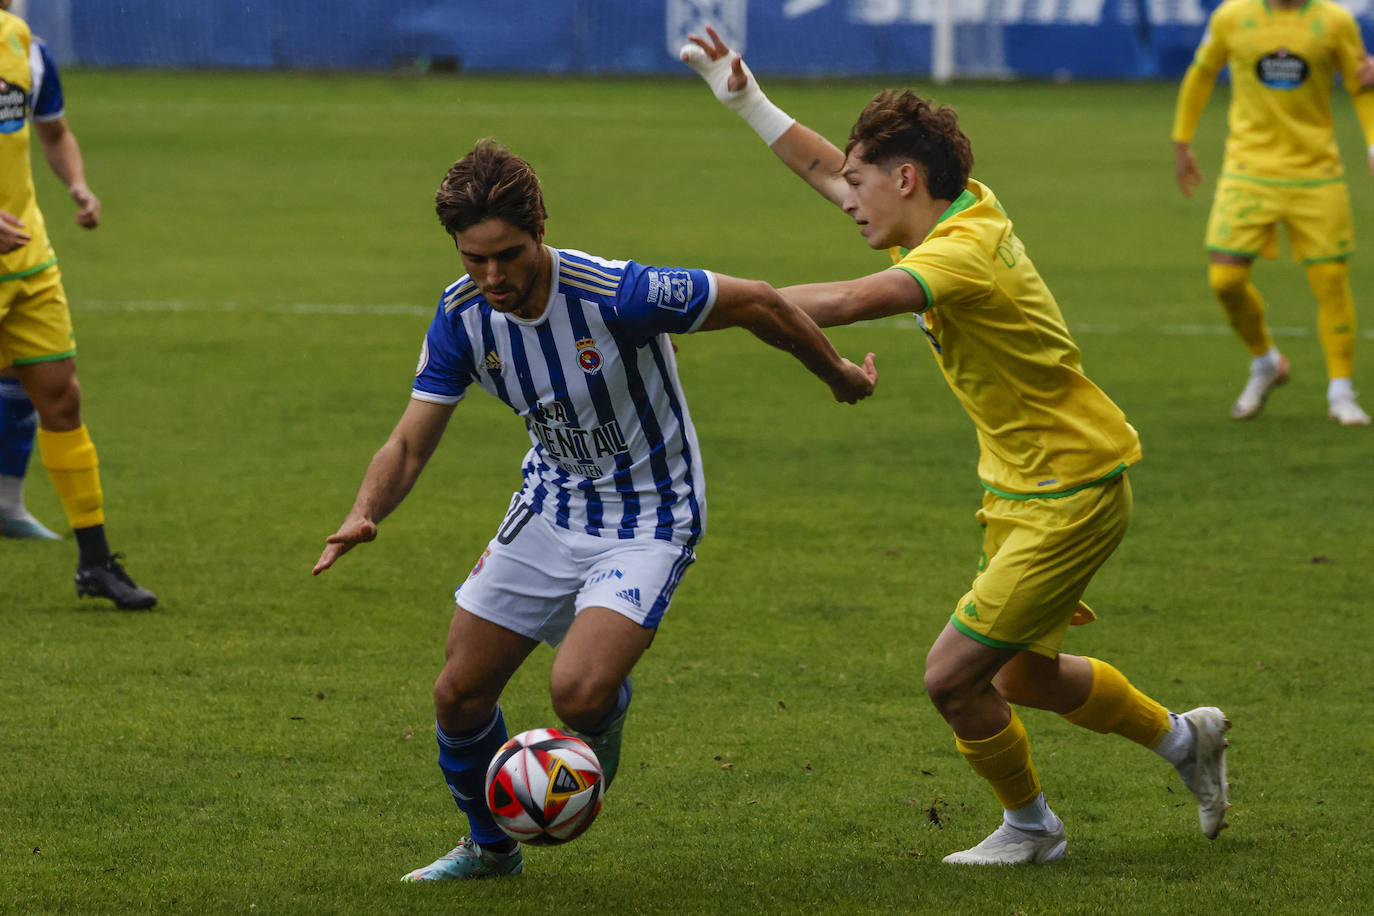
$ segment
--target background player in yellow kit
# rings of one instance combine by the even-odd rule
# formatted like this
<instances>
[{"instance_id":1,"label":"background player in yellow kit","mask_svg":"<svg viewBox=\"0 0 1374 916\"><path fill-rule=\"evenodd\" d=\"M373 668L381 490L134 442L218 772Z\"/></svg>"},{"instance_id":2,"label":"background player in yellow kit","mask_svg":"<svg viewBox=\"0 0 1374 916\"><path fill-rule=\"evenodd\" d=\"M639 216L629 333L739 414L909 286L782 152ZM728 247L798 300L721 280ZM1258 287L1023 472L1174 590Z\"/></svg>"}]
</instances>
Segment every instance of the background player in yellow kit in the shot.
<instances>
[{"instance_id":1,"label":"background player in yellow kit","mask_svg":"<svg viewBox=\"0 0 1374 916\"><path fill-rule=\"evenodd\" d=\"M1176 180L1186 197L1203 181L1190 143L1220 68L1229 66L1232 87L1225 156L1207 227L1206 246L1210 254L1209 281L1238 335L1253 357L1249 378L1230 414L1240 420L1258 415L1269 392L1288 379L1289 363L1275 346L1266 323L1264 302L1249 276L1256 256L1275 257L1277 225L1284 223L1295 258L1303 263L1319 306L1319 333L1328 368L1328 416L1342 425L1368 425L1371 419L1358 403L1352 384L1356 319L1346 263L1354 248L1351 208L1333 126L1331 98L1334 79L1338 74L1353 96L1367 144L1374 144L1374 93L1360 88L1360 72L1365 53L1358 26L1348 11L1330 0L1227 0L1215 10L1179 92L1173 131Z\"/></svg>"},{"instance_id":2,"label":"background player in yellow kit","mask_svg":"<svg viewBox=\"0 0 1374 916\"><path fill-rule=\"evenodd\" d=\"M1202 831L1213 839L1225 825L1227 718L1214 706L1175 715L1131 685L1117 669L1103 661L1059 652L1070 622L1086 623L1094 616L1080 600L1092 577L1124 536L1133 503L1126 468L1140 459L1139 439L1119 408L1083 374L1079 351L1056 304L991 189L969 178L973 153L952 109L934 107L912 92L880 92L861 112L844 151L777 109L713 29L708 40L693 36L682 55L795 173L854 220L869 247L889 250L895 266L853 281L789 287L786 295L824 327L914 311L950 387L975 424L980 448L985 563L928 653L924 683L931 700L955 733L957 747L975 771L990 783L1004 809L1004 823L977 846L944 858L954 864L1018 864L1054 861L1066 854L1065 826L1048 806L1031 760L1026 730L1010 703L1055 711L1077 726L1125 736L1172 762L1198 801Z\"/></svg>"},{"instance_id":3,"label":"background player in yellow kit","mask_svg":"<svg viewBox=\"0 0 1374 916\"><path fill-rule=\"evenodd\" d=\"M75 142L61 117L61 91L52 62L33 38L26 23L7 11L11 0L0 0L0 368L11 367L37 412L39 424L37 439L43 464L55 486L77 540L79 555L75 581L78 594L110 599L121 609L148 609L157 603L154 593L135 584L111 552L104 530L103 500L96 451L82 419L80 390L75 371L75 340L61 277L37 202L30 163L30 142L35 114L44 119L36 129L47 134L43 144ZM94 200L82 177L74 196L83 208ZM86 216L98 218L98 201ZM64 161L69 165L80 162L79 154Z\"/></svg>"},{"instance_id":4,"label":"background player in yellow kit","mask_svg":"<svg viewBox=\"0 0 1374 916\"><path fill-rule=\"evenodd\" d=\"M47 528L29 513L24 503L23 488L38 423L37 413L12 368L0 369L0 537L27 539L60 539L58 535ZM85 229L94 229L99 224L101 203L86 183L80 148L65 119L63 93L55 66L43 43L35 37L31 43L30 64L36 61L40 76L28 90L32 101L30 115L48 163L65 186L77 207L76 222ZM22 244L25 234L13 214L0 214L0 254ZM11 5L9 0L0 0L0 10Z\"/></svg>"}]
</instances>

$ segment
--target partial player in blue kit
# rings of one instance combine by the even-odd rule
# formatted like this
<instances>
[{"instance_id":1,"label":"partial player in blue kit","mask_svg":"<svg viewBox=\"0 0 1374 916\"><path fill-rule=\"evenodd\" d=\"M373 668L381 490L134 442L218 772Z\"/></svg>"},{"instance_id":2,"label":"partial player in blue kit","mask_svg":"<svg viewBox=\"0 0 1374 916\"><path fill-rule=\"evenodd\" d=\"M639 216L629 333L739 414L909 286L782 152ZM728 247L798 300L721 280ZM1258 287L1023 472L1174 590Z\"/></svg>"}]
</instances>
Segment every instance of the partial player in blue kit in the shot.
<instances>
[{"instance_id":1,"label":"partial player in blue kit","mask_svg":"<svg viewBox=\"0 0 1374 916\"><path fill-rule=\"evenodd\" d=\"M483 800L485 770L508 734L498 701L509 678L541 641L558 647L549 678L554 713L596 751L609 786L617 770L624 719L631 699L630 671L651 642L705 530L706 500L700 451L668 335L740 327L793 355L830 387L836 400L851 404L871 394L877 378L871 353L861 367L840 357L815 323L768 285L703 270L646 266L544 245L546 212L537 176L529 164L492 140L484 140L449 170L436 196L437 212L468 273L446 289L424 341L409 404L395 430L370 463L351 512L328 541L313 573L319 574L355 545L376 539L378 523L399 505L434 452L458 403L474 383L504 402L524 419L532 444L522 463L523 481L494 537L459 590L446 645L446 661L434 688L439 763L452 795L469 820L470 832L448 855L403 877L406 882L516 875L523 867L520 845L500 831Z\"/></svg>"}]
</instances>

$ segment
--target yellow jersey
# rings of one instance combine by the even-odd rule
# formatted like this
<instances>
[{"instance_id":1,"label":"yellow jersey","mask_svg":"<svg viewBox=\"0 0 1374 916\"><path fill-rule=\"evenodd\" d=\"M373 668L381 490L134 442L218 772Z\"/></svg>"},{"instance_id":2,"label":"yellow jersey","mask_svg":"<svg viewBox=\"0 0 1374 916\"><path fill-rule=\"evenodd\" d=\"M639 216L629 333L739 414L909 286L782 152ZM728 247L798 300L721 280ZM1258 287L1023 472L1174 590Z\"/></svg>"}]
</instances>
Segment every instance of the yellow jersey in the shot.
<instances>
[{"instance_id":1,"label":"yellow jersey","mask_svg":"<svg viewBox=\"0 0 1374 916\"><path fill-rule=\"evenodd\" d=\"M1356 71L1365 50L1358 25L1349 11L1331 0L1310 0L1295 9L1278 8L1263 0L1227 0L1213 12L1180 95L1173 133L1176 142L1190 142L1215 77L1223 66L1229 66L1232 87L1223 173L1235 176L1293 181L1334 180L1344 175L1333 126L1331 99L1335 77L1339 75L1348 91L1357 96L1357 112L1369 143L1374 143L1374 93L1361 93Z\"/></svg>"},{"instance_id":2,"label":"yellow jersey","mask_svg":"<svg viewBox=\"0 0 1374 916\"><path fill-rule=\"evenodd\" d=\"M944 377L975 424L980 450L978 473L987 490L1014 498L1064 495L1115 475L1142 457L1138 435L1117 405L1083 373L1080 352L1067 329L1059 306L1014 233L1012 223L989 188L972 179L923 241L913 250L891 249L894 267L908 272L925 290L928 306L916 316L931 342Z\"/></svg>"},{"instance_id":3,"label":"yellow jersey","mask_svg":"<svg viewBox=\"0 0 1374 916\"><path fill-rule=\"evenodd\" d=\"M33 80L31 53L34 40L26 23L18 17L0 9L0 209L20 218L31 241L22 248L0 255L0 281L29 275L53 263L55 258L38 205L31 168L30 151Z\"/></svg>"}]
</instances>

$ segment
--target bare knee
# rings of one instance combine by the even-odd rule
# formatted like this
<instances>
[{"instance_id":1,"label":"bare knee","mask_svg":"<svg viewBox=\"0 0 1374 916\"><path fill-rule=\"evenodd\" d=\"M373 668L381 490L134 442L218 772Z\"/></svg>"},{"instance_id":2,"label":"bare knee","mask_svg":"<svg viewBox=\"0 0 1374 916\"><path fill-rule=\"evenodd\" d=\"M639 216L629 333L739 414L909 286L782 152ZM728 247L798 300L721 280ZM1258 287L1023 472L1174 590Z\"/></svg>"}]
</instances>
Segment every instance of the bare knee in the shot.
<instances>
[{"instance_id":1,"label":"bare knee","mask_svg":"<svg viewBox=\"0 0 1374 916\"><path fill-rule=\"evenodd\" d=\"M455 666L446 664L435 682L433 693L436 717L445 730L453 734L469 732L482 727L492 716L499 698L499 689L494 693L488 688L474 683Z\"/></svg>"},{"instance_id":2,"label":"bare knee","mask_svg":"<svg viewBox=\"0 0 1374 916\"><path fill-rule=\"evenodd\" d=\"M966 675L955 667L944 663L932 655L927 657L924 679L924 688L932 703L945 719L956 717L970 702L974 689Z\"/></svg>"},{"instance_id":3,"label":"bare knee","mask_svg":"<svg viewBox=\"0 0 1374 916\"><path fill-rule=\"evenodd\" d=\"M71 360L62 360L52 363L39 363L23 367L19 373L19 377L39 417L41 428L56 431L68 431L76 429L81 425L81 389L75 373L74 364Z\"/></svg>"},{"instance_id":4,"label":"bare knee","mask_svg":"<svg viewBox=\"0 0 1374 916\"><path fill-rule=\"evenodd\" d=\"M571 675L551 676L550 693L554 712L563 723L578 731L588 731L596 727L605 717L615 703L620 684L619 680L603 683L592 677Z\"/></svg>"}]
</instances>

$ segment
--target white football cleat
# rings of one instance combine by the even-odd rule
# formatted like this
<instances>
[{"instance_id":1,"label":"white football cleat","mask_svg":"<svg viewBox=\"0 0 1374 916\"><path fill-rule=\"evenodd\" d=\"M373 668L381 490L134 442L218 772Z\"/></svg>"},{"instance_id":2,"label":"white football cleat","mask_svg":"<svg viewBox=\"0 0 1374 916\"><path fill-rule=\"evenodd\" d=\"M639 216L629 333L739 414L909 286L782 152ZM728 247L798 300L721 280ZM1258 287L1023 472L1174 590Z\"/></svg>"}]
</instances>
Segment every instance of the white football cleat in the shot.
<instances>
[{"instance_id":1,"label":"white football cleat","mask_svg":"<svg viewBox=\"0 0 1374 916\"><path fill-rule=\"evenodd\" d=\"M1277 367L1272 367L1263 362L1253 363L1248 380L1242 392L1231 408L1231 418L1236 419L1250 419L1256 417L1261 411L1270 392L1288 381L1290 365L1287 358L1280 356Z\"/></svg>"},{"instance_id":2,"label":"white football cleat","mask_svg":"<svg viewBox=\"0 0 1374 916\"><path fill-rule=\"evenodd\" d=\"M429 865L415 870L402 877L401 881L407 883L434 881L474 879L517 875L522 872L523 864L521 848L518 844L512 852L503 854L486 850L468 837L464 837L452 851Z\"/></svg>"},{"instance_id":3,"label":"white football cleat","mask_svg":"<svg viewBox=\"0 0 1374 916\"><path fill-rule=\"evenodd\" d=\"M1366 426L1371 424L1371 418L1358 404L1353 394L1336 397L1329 401L1329 418L1343 426Z\"/></svg>"},{"instance_id":4,"label":"white football cleat","mask_svg":"<svg viewBox=\"0 0 1374 916\"><path fill-rule=\"evenodd\" d=\"M1010 865L1046 863L1064 858L1067 845L1065 828L1061 819L1053 831L1029 831L1004 823L974 848L948 855L942 861L948 864L983 865Z\"/></svg>"},{"instance_id":5,"label":"white football cleat","mask_svg":"<svg viewBox=\"0 0 1374 916\"><path fill-rule=\"evenodd\" d=\"M1197 799L1200 823L1204 835L1213 840L1227 826L1225 818L1229 805L1225 755L1229 741L1225 734L1231 727L1231 722L1220 709L1213 707L1201 707L1182 714L1180 718L1191 726L1194 737L1194 749L1192 755L1176 768L1187 787Z\"/></svg>"},{"instance_id":6,"label":"white football cleat","mask_svg":"<svg viewBox=\"0 0 1374 916\"><path fill-rule=\"evenodd\" d=\"M60 540L61 536L49 529L25 511L22 515L10 517L0 517L0 537L20 539Z\"/></svg>"}]
</instances>

